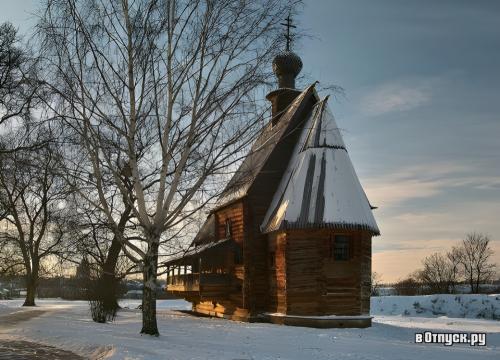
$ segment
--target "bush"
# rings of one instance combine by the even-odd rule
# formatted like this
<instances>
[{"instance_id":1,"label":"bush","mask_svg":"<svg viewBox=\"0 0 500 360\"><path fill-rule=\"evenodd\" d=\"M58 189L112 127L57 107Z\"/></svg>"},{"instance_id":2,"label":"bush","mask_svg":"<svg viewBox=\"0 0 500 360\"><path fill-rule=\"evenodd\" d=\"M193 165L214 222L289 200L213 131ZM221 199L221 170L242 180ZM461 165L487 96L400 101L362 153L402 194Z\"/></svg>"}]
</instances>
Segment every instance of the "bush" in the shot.
<instances>
[{"instance_id":1,"label":"bush","mask_svg":"<svg viewBox=\"0 0 500 360\"><path fill-rule=\"evenodd\" d=\"M114 320L118 309L115 298L111 290L111 293L105 283L100 278L95 280L89 281L87 289L88 299L90 306L92 320L99 323L104 323Z\"/></svg>"},{"instance_id":2,"label":"bush","mask_svg":"<svg viewBox=\"0 0 500 360\"><path fill-rule=\"evenodd\" d=\"M394 284L394 288L396 292L397 295L401 295L410 296L418 295L422 293L422 287L420 283L411 275L405 279L401 280Z\"/></svg>"}]
</instances>

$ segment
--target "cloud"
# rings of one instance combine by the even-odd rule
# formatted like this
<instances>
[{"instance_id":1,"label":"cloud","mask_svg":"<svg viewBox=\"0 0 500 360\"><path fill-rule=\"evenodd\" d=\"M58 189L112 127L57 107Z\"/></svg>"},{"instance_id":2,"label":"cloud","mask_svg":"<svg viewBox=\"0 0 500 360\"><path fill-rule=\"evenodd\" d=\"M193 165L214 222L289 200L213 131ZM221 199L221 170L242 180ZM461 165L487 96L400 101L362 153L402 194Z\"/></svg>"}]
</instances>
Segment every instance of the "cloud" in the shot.
<instances>
[{"instance_id":1,"label":"cloud","mask_svg":"<svg viewBox=\"0 0 500 360\"><path fill-rule=\"evenodd\" d=\"M491 261L500 266L500 230L496 224L495 214L500 210L500 206L486 203L472 205L475 215L472 219L465 208L454 213L452 208L446 213L413 213L403 214L399 217L389 218L379 225L383 236L373 238L373 270L382 275L383 281L394 282L420 268L423 259L435 252L444 253L448 251L454 246L458 245L465 235L472 231L482 232L490 236L491 241L490 245L494 252Z\"/></svg>"},{"instance_id":2,"label":"cloud","mask_svg":"<svg viewBox=\"0 0 500 360\"><path fill-rule=\"evenodd\" d=\"M430 255L435 252L447 252L451 247L459 242L460 238L454 239L444 239L434 239L421 242L423 246L416 248L408 248L404 247L396 249L389 249L382 251L375 251L372 256L373 260L373 270L381 275L383 282L394 282L421 268L422 261L425 257ZM494 253L491 259L493 263L500 264L500 241L491 241L491 247ZM375 237L374 245L378 239Z\"/></svg>"},{"instance_id":3,"label":"cloud","mask_svg":"<svg viewBox=\"0 0 500 360\"><path fill-rule=\"evenodd\" d=\"M359 100L356 107L362 116L377 116L395 112L402 112L412 110L431 103L435 98L439 99L445 89L449 89L450 85L455 78L459 77L460 73L456 71L449 71L438 76L413 76L395 79L372 86L359 89L355 95Z\"/></svg>"},{"instance_id":4,"label":"cloud","mask_svg":"<svg viewBox=\"0 0 500 360\"><path fill-rule=\"evenodd\" d=\"M493 175L482 175L480 170L473 166L468 166L456 163L443 163L437 162L408 166L400 169L394 172L379 176L367 178L363 180L363 185L368 197L373 205L389 207L394 207L415 199L432 197L440 194L448 190L463 187L469 190L475 189L488 190L496 190L500 188L500 177Z\"/></svg>"},{"instance_id":5,"label":"cloud","mask_svg":"<svg viewBox=\"0 0 500 360\"><path fill-rule=\"evenodd\" d=\"M441 190L440 182L426 181L418 179L407 179L387 178L388 177L366 181L364 180L365 190L369 199L372 204L379 207L384 206L396 206L406 201L414 199L430 197L438 194Z\"/></svg>"},{"instance_id":6,"label":"cloud","mask_svg":"<svg viewBox=\"0 0 500 360\"><path fill-rule=\"evenodd\" d=\"M383 175L363 179L364 188L371 203L380 207L374 213L382 235L373 239L373 270L382 274L384 281L395 281L419 268L424 257L436 252L444 252L458 244L465 234L474 231L482 232L491 236L495 262L500 263L500 224L497 217L500 212L500 177L497 170L481 168L480 164L457 162L439 162L435 161L403 167Z\"/></svg>"},{"instance_id":7,"label":"cloud","mask_svg":"<svg viewBox=\"0 0 500 360\"><path fill-rule=\"evenodd\" d=\"M360 103L361 110L364 115L373 116L377 116L392 112L406 111L414 109L431 101L431 89L429 85L411 86L394 83L387 83L378 86L362 97Z\"/></svg>"},{"instance_id":8,"label":"cloud","mask_svg":"<svg viewBox=\"0 0 500 360\"><path fill-rule=\"evenodd\" d=\"M423 258L435 252L444 253L459 243L467 233L475 231L489 235L492 241L491 246L494 251L493 262L500 265L500 226L497 215L500 211L500 203L496 199L479 201L459 199L454 198L452 203L435 203L430 211L427 207L414 206L407 211L390 209L378 209L375 214L382 235L373 239L373 269L382 275L384 281L393 282L418 269Z\"/></svg>"}]
</instances>

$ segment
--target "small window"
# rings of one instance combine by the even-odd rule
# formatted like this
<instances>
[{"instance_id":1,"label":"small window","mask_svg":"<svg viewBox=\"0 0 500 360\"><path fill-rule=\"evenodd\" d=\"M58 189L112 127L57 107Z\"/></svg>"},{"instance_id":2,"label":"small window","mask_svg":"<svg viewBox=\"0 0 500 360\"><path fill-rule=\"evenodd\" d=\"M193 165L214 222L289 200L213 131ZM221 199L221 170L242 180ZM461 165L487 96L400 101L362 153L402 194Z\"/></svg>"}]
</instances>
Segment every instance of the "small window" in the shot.
<instances>
[{"instance_id":1,"label":"small window","mask_svg":"<svg viewBox=\"0 0 500 360\"><path fill-rule=\"evenodd\" d=\"M349 260L351 251L350 246L350 237L345 235L335 235L333 239L333 246L331 247L332 251L331 256L337 261L344 261Z\"/></svg>"},{"instance_id":2,"label":"small window","mask_svg":"<svg viewBox=\"0 0 500 360\"><path fill-rule=\"evenodd\" d=\"M274 251L269 253L269 264L270 268L274 268L276 264L275 261L275 253Z\"/></svg>"},{"instance_id":3,"label":"small window","mask_svg":"<svg viewBox=\"0 0 500 360\"><path fill-rule=\"evenodd\" d=\"M232 224L230 219L226 219L225 226L225 238L227 239L231 239L232 237Z\"/></svg>"}]
</instances>

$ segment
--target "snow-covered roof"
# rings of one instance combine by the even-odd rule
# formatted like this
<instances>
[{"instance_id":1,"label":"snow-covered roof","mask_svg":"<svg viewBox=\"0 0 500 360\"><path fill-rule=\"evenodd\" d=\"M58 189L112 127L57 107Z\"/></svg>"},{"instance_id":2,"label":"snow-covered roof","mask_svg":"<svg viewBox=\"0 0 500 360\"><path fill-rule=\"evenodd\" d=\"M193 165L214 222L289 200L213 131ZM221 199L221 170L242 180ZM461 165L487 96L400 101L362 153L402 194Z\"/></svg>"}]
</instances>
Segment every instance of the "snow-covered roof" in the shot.
<instances>
[{"instance_id":1,"label":"snow-covered roof","mask_svg":"<svg viewBox=\"0 0 500 360\"><path fill-rule=\"evenodd\" d=\"M339 130L333 116L327 106L328 97L323 100L318 102L314 107L310 114L307 122L303 131L306 133L301 150L305 150L311 148L333 148L346 149L345 145Z\"/></svg>"},{"instance_id":2,"label":"snow-covered roof","mask_svg":"<svg viewBox=\"0 0 500 360\"><path fill-rule=\"evenodd\" d=\"M379 230L372 213L372 209L356 174L348 154L340 132L333 116L327 105L327 98L315 104L308 117L287 169L275 194L261 226L263 233L281 229L323 227L354 229L366 229L378 236Z\"/></svg>"}]
</instances>

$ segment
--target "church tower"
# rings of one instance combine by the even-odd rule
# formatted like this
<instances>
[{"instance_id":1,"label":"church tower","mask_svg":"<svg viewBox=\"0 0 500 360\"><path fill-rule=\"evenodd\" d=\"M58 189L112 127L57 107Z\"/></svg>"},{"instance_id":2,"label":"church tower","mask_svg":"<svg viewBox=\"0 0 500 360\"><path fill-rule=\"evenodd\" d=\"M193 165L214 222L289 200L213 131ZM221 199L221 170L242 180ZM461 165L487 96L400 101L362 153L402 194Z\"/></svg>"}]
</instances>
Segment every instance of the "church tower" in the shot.
<instances>
[{"instance_id":1,"label":"church tower","mask_svg":"<svg viewBox=\"0 0 500 360\"><path fill-rule=\"evenodd\" d=\"M291 19L289 16L286 21L287 33L285 36L286 40L286 50L276 55L272 63L272 69L278 80L278 89L269 93L266 97L272 104L272 120L274 124L278 122L280 117L284 111L301 92L295 88L295 79L302 69L303 64L301 58L295 53L290 50L291 42L290 28L295 28L295 26L291 24Z\"/></svg>"},{"instance_id":2,"label":"church tower","mask_svg":"<svg viewBox=\"0 0 500 360\"><path fill-rule=\"evenodd\" d=\"M281 315L272 315L274 321L294 324L302 316L317 316L319 323L327 321L321 317L335 315L341 317L336 326L369 326L371 321L369 316L371 284L371 238L380 233L372 213L372 208L357 177L338 127L325 99L317 101L306 120L290 161L261 226L262 233L268 234L268 244L270 260L269 283L274 291L273 311ZM312 321L302 318L301 323ZM329 318L330 324L336 319Z\"/></svg>"}]
</instances>

